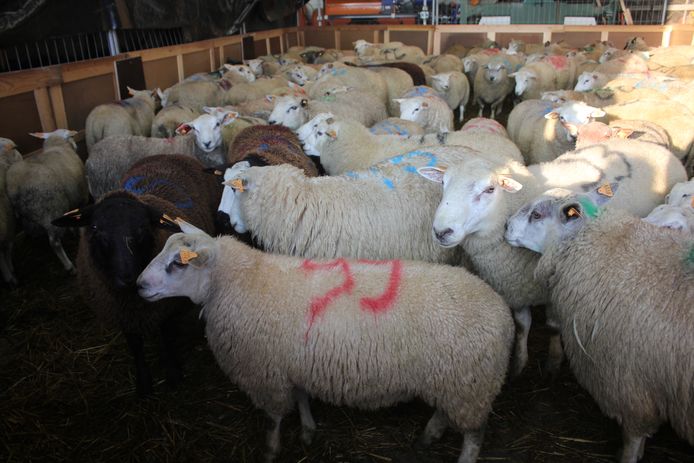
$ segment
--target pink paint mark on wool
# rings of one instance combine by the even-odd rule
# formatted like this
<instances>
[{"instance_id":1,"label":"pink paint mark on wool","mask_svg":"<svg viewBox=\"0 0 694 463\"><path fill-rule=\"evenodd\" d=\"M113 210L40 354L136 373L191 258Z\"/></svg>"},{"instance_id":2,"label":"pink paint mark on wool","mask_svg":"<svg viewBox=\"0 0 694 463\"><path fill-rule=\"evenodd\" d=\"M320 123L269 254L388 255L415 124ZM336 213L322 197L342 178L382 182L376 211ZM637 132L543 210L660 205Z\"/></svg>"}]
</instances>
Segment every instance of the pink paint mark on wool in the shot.
<instances>
[{"instance_id":1,"label":"pink paint mark on wool","mask_svg":"<svg viewBox=\"0 0 694 463\"><path fill-rule=\"evenodd\" d=\"M474 130L481 130L489 133L501 135L505 135L505 128L501 124L494 120L483 118L474 118L469 121L462 127L461 131Z\"/></svg>"},{"instance_id":2,"label":"pink paint mark on wool","mask_svg":"<svg viewBox=\"0 0 694 463\"><path fill-rule=\"evenodd\" d=\"M557 70L565 70L568 66L568 59L566 56L558 55L549 55L544 58L544 61L548 63L553 66Z\"/></svg>"},{"instance_id":3,"label":"pink paint mark on wool","mask_svg":"<svg viewBox=\"0 0 694 463\"><path fill-rule=\"evenodd\" d=\"M373 313L384 312L390 309L393 305L397 298L402 276L402 262L398 260L386 261L365 261L361 260L358 262L373 265L387 265L391 263L392 267L388 285L384 293L377 297L364 297L360 299L360 305L362 309Z\"/></svg>"},{"instance_id":4,"label":"pink paint mark on wool","mask_svg":"<svg viewBox=\"0 0 694 463\"><path fill-rule=\"evenodd\" d=\"M500 49L498 48L490 48L483 50L481 53L485 55L496 55L500 53Z\"/></svg>"}]
</instances>

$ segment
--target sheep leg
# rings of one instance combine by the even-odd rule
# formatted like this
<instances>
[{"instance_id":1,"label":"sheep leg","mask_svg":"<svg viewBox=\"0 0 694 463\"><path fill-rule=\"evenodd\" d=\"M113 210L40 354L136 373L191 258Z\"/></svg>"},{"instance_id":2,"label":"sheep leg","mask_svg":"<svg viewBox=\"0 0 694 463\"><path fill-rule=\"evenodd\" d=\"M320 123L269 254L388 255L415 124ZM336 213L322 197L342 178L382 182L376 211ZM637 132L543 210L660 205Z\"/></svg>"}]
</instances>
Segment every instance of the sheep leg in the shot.
<instances>
[{"instance_id":1,"label":"sheep leg","mask_svg":"<svg viewBox=\"0 0 694 463\"><path fill-rule=\"evenodd\" d=\"M464 434L463 447L460 455L456 463L476 463L483 441L485 430L485 425L483 425L479 428L474 430L465 431Z\"/></svg>"},{"instance_id":2,"label":"sheep leg","mask_svg":"<svg viewBox=\"0 0 694 463\"><path fill-rule=\"evenodd\" d=\"M446 415L441 410L436 409L433 415L428 422L422 434L419 438L416 445L419 448L427 448L434 442L438 441L443 435L450 423Z\"/></svg>"},{"instance_id":3,"label":"sheep leg","mask_svg":"<svg viewBox=\"0 0 694 463\"><path fill-rule=\"evenodd\" d=\"M3 280L7 283L12 287L16 287L18 282L17 281L13 274L12 268L11 257L11 249L9 246L6 248L0 248L0 275L2 275Z\"/></svg>"},{"instance_id":4,"label":"sheep leg","mask_svg":"<svg viewBox=\"0 0 694 463\"><path fill-rule=\"evenodd\" d=\"M478 117L483 117L484 104L480 101L479 103L478 101L479 108Z\"/></svg>"},{"instance_id":5,"label":"sheep leg","mask_svg":"<svg viewBox=\"0 0 694 463\"><path fill-rule=\"evenodd\" d=\"M311 412L308 397L305 391L297 388L295 391L295 398L296 398L302 426L302 432L301 439L306 445L310 445L313 439L316 429L316 425Z\"/></svg>"},{"instance_id":6,"label":"sheep leg","mask_svg":"<svg viewBox=\"0 0 694 463\"><path fill-rule=\"evenodd\" d=\"M532 321L532 317L529 306L526 306L513 310L513 315L516 326L516 332L514 350L514 363L512 367L512 376L518 376L522 371L528 360L527 342L529 331Z\"/></svg>"},{"instance_id":7,"label":"sheep leg","mask_svg":"<svg viewBox=\"0 0 694 463\"><path fill-rule=\"evenodd\" d=\"M460 106L459 107L459 121L462 123L464 119L465 105L466 104L461 102Z\"/></svg>"},{"instance_id":8,"label":"sheep leg","mask_svg":"<svg viewBox=\"0 0 694 463\"><path fill-rule=\"evenodd\" d=\"M66 254L59 238L49 233L49 243L53 251L57 257L60 261L66 271L71 275L75 275L76 271L74 266Z\"/></svg>"},{"instance_id":9,"label":"sheep leg","mask_svg":"<svg viewBox=\"0 0 694 463\"><path fill-rule=\"evenodd\" d=\"M637 463L642 456L645 443L645 436L641 435L635 436L627 433L627 431L623 430L623 446L621 450L621 455L619 458L620 463Z\"/></svg>"},{"instance_id":10,"label":"sheep leg","mask_svg":"<svg viewBox=\"0 0 694 463\"><path fill-rule=\"evenodd\" d=\"M160 329L161 338L160 349L160 356L166 372L166 381L169 386L174 386L182 381L183 375L179 359L178 358L176 346L176 327L174 317L170 317L161 324Z\"/></svg>"},{"instance_id":11,"label":"sheep leg","mask_svg":"<svg viewBox=\"0 0 694 463\"><path fill-rule=\"evenodd\" d=\"M139 397L144 397L150 395L152 392L152 381L150 372L145 360L144 349L144 342L141 335L130 333L124 333L129 348L135 364L136 382L136 391Z\"/></svg>"},{"instance_id":12,"label":"sheep leg","mask_svg":"<svg viewBox=\"0 0 694 463\"><path fill-rule=\"evenodd\" d=\"M551 334L549 341L548 357L545 364L545 372L553 382L558 377L564 357L564 353L559 332L556 331Z\"/></svg>"},{"instance_id":13,"label":"sheep leg","mask_svg":"<svg viewBox=\"0 0 694 463\"><path fill-rule=\"evenodd\" d=\"M278 414L268 413L268 414L273 421L273 425L267 434L267 451L265 455L265 461L269 463L273 462L279 453L281 448L280 433L280 427L283 416Z\"/></svg>"}]
</instances>

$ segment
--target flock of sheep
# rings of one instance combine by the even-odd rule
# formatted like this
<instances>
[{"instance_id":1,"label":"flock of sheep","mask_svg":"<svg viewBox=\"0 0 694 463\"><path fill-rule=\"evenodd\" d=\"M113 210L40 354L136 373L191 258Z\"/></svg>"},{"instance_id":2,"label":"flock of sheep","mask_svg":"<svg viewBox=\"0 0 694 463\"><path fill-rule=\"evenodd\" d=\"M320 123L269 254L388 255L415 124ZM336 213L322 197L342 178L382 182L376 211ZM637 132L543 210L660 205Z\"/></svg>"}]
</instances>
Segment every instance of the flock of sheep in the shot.
<instances>
[{"instance_id":1,"label":"flock of sheep","mask_svg":"<svg viewBox=\"0 0 694 463\"><path fill-rule=\"evenodd\" d=\"M305 443L310 443L316 427L308 404L311 396L337 405L376 408L419 397L436 409L419 442L428 446L450 426L464 434L459 463L476 462L491 406L505 381L519 374L526 364L531 305L544 305L552 329L546 371L555 375L564 358L605 414L619 421L625 435L620 462L635 462L642 456L645 439L665 422L694 446L694 180L694 130L690 129L694 110L694 47L648 48L641 39L632 39L622 51L602 42L576 49L563 42L533 46L514 41L504 50L489 42L470 50L458 45L437 56L426 56L419 48L396 43L378 45L358 40L354 55L315 47L294 47L281 56L267 56L193 76L163 91L131 90L131 98L94 108L86 120L87 163L78 158L72 130L33 134L45 139L43 150L22 158L11 140L0 138L0 271L5 282L15 285L11 248L18 218L27 235L45 233L66 271L76 272L85 302L124 333L134 359L138 394L152 393L152 378L144 357L144 339L154 331L162 332L167 381L177 383L182 377L172 325L176 313L194 304L201 306L209 345L222 369L274 422L267 438L269 461L280 453L280 422L297 405ZM76 267L64 251L60 239L66 226L82 228ZM515 100L506 128L494 120L509 97ZM479 114L456 130L471 102Z\"/></svg>"}]
</instances>

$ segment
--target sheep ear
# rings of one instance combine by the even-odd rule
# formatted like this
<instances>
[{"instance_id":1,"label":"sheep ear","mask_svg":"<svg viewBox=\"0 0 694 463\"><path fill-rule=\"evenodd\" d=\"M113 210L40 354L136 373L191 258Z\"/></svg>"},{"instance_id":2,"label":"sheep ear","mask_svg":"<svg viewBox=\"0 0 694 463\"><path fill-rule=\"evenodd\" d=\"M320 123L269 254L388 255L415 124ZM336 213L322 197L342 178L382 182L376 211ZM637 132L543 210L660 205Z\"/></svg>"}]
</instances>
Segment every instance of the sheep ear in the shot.
<instances>
[{"instance_id":1,"label":"sheep ear","mask_svg":"<svg viewBox=\"0 0 694 463\"><path fill-rule=\"evenodd\" d=\"M225 126L233 122L239 115L239 113L234 111L230 111L226 113L225 114L221 122L223 126Z\"/></svg>"},{"instance_id":2,"label":"sheep ear","mask_svg":"<svg viewBox=\"0 0 694 463\"><path fill-rule=\"evenodd\" d=\"M67 212L62 216L53 220L51 224L58 227L82 227L88 225L90 223L94 206L86 206L86 207L75 209Z\"/></svg>"},{"instance_id":3,"label":"sheep ear","mask_svg":"<svg viewBox=\"0 0 694 463\"><path fill-rule=\"evenodd\" d=\"M514 72L507 75L510 77L516 78L515 77L517 76L517 72Z\"/></svg>"},{"instance_id":4,"label":"sheep ear","mask_svg":"<svg viewBox=\"0 0 694 463\"><path fill-rule=\"evenodd\" d=\"M149 206L148 210L151 219L151 223L157 228L169 231L176 233L181 231L181 229L177 223L175 219L166 214L163 214L154 208L150 207Z\"/></svg>"},{"instance_id":5,"label":"sheep ear","mask_svg":"<svg viewBox=\"0 0 694 463\"><path fill-rule=\"evenodd\" d=\"M444 175L446 171L446 168L434 167L421 167L416 170L421 176L431 181L438 183L443 183Z\"/></svg>"},{"instance_id":6,"label":"sheep ear","mask_svg":"<svg viewBox=\"0 0 694 463\"><path fill-rule=\"evenodd\" d=\"M612 127L612 132L613 136L617 138L626 139L630 137L634 132L634 130L633 129L614 127L613 129Z\"/></svg>"},{"instance_id":7,"label":"sheep ear","mask_svg":"<svg viewBox=\"0 0 694 463\"><path fill-rule=\"evenodd\" d=\"M207 113L208 114L212 114L216 112L218 108L215 107L203 106L203 112Z\"/></svg>"},{"instance_id":8,"label":"sheep ear","mask_svg":"<svg viewBox=\"0 0 694 463\"><path fill-rule=\"evenodd\" d=\"M31 136L37 138L43 139L47 139L49 135L49 133L43 132L33 132L28 134Z\"/></svg>"},{"instance_id":9,"label":"sheep ear","mask_svg":"<svg viewBox=\"0 0 694 463\"><path fill-rule=\"evenodd\" d=\"M193 128L190 124L186 123L183 123L176 128L175 133L178 135L185 135L189 133Z\"/></svg>"},{"instance_id":10,"label":"sheep ear","mask_svg":"<svg viewBox=\"0 0 694 463\"><path fill-rule=\"evenodd\" d=\"M136 94L136 90L135 90L132 88L128 86L127 87L128 93L130 96L134 96Z\"/></svg>"},{"instance_id":11,"label":"sheep ear","mask_svg":"<svg viewBox=\"0 0 694 463\"><path fill-rule=\"evenodd\" d=\"M594 118L598 118L603 117L607 114L602 110L600 109L596 109L591 112L590 117Z\"/></svg>"},{"instance_id":12,"label":"sheep ear","mask_svg":"<svg viewBox=\"0 0 694 463\"><path fill-rule=\"evenodd\" d=\"M225 63L223 66L223 68L229 71L234 69L232 65L228 63Z\"/></svg>"},{"instance_id":13,"label":"sheep ear","mask_svg":"<svg viewBox=\"0 0 694 463\"><path fill-rule=\"evenodd\" d=\"M165 98L165 94L160 88L156 88L156 92L160 99L160 100L164 100Z\"/></svg>"},{"instance_id":14,"label":"sheep ear","mask_svg":"<svg viewBox=\"0 0 694 463\"><path fill-rule=\"evenodd\" d=\"M266 101L272 103L274 102L276 97L273 95L266 95L265 97Z\"/></svg>"},{"instance_id":15,"label":"sheep ear","mask_svg":"<svg viewBox=\"0 0 694 463\"><path fill-rule=\"evenodd\" d=\"M498 175L497 177L498 185L506 191L511 193L515 193L519 191L523 188L522 184L511 178L503 175Z\"/></svg>"},{"instance_id":16,"label":"sheep ear","mask_svg":"<svg viewBox=\"0 0 694 463\"><path fill-rule=\"evenodd\" d=\"M183 233L188 234L203 234L208 235L204 231L198 228L192 224L179 217L175 217L174 221L178 226Z\"/></svg>"},{"instance_id":17,"label":"sheep ear","mask_svg":"<svg viewBox=\"0 0 694 463\"><path fill-rule=\"evenodd\" d=\"M560 117L558 112L554 111L548 113L544 116L545 118L546 119L557 119Z\"/></svg>"}]
</instances>

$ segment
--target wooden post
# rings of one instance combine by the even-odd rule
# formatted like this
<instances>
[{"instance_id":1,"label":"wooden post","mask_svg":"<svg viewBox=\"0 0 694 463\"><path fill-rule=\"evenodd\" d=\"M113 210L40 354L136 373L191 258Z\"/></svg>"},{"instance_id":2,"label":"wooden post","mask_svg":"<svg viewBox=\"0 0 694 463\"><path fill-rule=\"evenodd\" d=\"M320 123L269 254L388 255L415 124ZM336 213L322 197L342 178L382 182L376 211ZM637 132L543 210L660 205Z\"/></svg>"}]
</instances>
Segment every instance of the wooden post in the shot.
<instances>
[{"instance_id":1,"label":"wooden post","mask_svg":"<svg viewBox=\"0 0 694 463\"><path fill-rule=\"evenodd\" d=\"M661 41L661 47L669 47L669 46L671 40L671 36L672 30L671 28L667 28L663 31Z\"/></svg>"},{"instance_id":2,"label":"wooden post","mask_svg":"<svg viewBox=\"0 0 694 463\"><path fill-rule=\"evenodd\" d=\"M550 42L551 42L552 36L552 32L549 30L545 30L542 34L542 39L543 43Z\"/></svg>"},{"instance_id":3,"label":"wooden post","mask_svg":"<svg viewBox=\"0 0 694 463\"><path fill-rule=\"evenodd\" d=\"M377 29L373 31L373 36L372 41L374 44L378 43L379 39L379 30Z\"/></svg>"},{"instance_id":4,"label":"wooden post","mask_svg":"<svg viewBox=\"0 0 694 463\"><path fill-rule=\"evenodd\" d=\"M285 43L286 35L285 33L281 33L279 36L280 42L280 53L283 54L285 53Z\"/></svg>"},{"instance_id":5,"label":"wooden post","mask_svg":"<svg viewBox=\"0 0 694 463\"><path fill-rule=\"evenodd\" d=\"M49 95L57 128L69 128L67 118L63 94L61 85L54 85L49 87Z\"/></svg>"},{"instance_id":6,"label":"wooden post","mask_svg":"<svg viewBox=\"0 0 694 463\"><path fill-rule=\"evenodd\" d=\"M219 56L220 68L225 62L225 56L224 49L224 45L223 45L219 47Z\"/></svg>"},{"instance_id":7,"label":"wooden post","mask_svg":"<svg viewBox=\"0 0 694 463\"><path fill-rule=\"evenodd\" d=\"M434 53L433 51L434 47L434 31L430 29L430 30L427 31L427 54L430 55Z\"/></svg>"},{"instance_id":8,"label":"wooden post","mask_svg":"<svg viewBox=\"0 0 694 463\"><path fill-rule=\"evenodd\" d=\"M176 54L177 63L177 67L178 79L180 83L185 77L184 73L183 56L182 54L178 54L177 56Z\"/></svg>"},{"instance_id":9,"label":"wooden post","mask_svg":"<svg viewBox=\"0 0 694 463\"><path fill-rule=\"evenodd\" d=\"M390 31L387 27L384 31L384 39L383 43L389 43L390 41Z\"/></svg>"},{"instance_id":10,"label":"wooden post","mask_svg":"<svg viewBox=\"0 0 694 463\"><path fill-rule=\"evenodd\" d=\"M441 54L441 32L438 28L434 31L433 36L433 47L432 54L436 55Z\"/></svg>"},{"instance_id":11,"label":"wooden post","mask_svg":"<svg viewBox=\"0 0 694 463\"><path fill-rule=\"evenodd\" d=\"M497 40L496 39L496 32L492 31L488 31L486 34L488 40L493 41ZM544 33L543 34L544 36Z\"/></svg>"},{"instance_id":12,"label":"wooden post","mask_svg":"<svg viewBox=\"0 0 694 463\"><path fill-rule=\"evenodd\" d=\"M271 46L270 38L269 37L265 39L266 49L266 54L268 55L272 55Z\"/></svg>"},{"instance_id":13,"label":"wooden post","mask_svg":"<svg viewBox=\"0 0 694 463\"><path fill-rule=\"evenodd\" d=\"M45 132L51 132L57 129L53 114L47 87L41 87L34 89L34 96L40 119L42 131Z\"/></svg>"},{"instance_id":14,"label":"wooden post","mask_svg":"<svg viewBox=\"0 0 694 463\"><path fill-rule=\"evenodd\" d=\"M341 32L337 29L336 28L334 32L335 48L339 50L341 49Z\"/></svg>"},{"instance_id":15,"label":"wooden post","mask_svg":"<svg viewBox=\"0 0 694 463\"><path fill-rule=\"evenodd\" d=\"M216 66L215 59L214 47L211 47L209 50L210 71L210 72L214 72L217 68Z\"/></svg>"}]
</instances>

